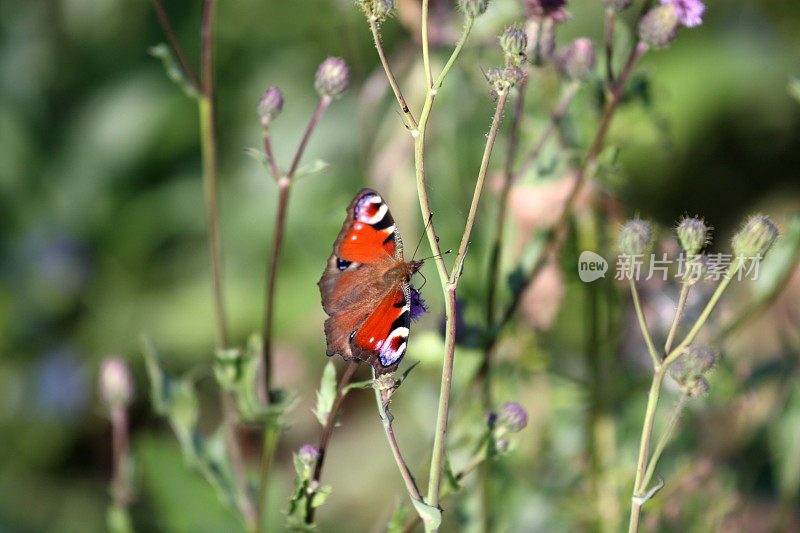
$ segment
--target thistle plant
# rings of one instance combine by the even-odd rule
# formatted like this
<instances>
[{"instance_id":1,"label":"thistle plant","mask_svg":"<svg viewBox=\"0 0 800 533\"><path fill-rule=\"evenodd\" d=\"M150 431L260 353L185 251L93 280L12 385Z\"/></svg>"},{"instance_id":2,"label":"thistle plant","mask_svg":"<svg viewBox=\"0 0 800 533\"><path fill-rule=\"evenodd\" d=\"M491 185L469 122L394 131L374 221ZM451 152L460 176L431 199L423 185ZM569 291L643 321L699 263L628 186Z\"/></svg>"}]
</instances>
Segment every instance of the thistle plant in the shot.
<instances>
[{"instance_id":1,"label":"thistle plant","mask_svg":"<svg viewBox=\"0 0 800 533\"><path fill-rule=\"evenodd\" d=\"M707 376L716 363L716 356L711 348L693 343L730 283L745 267L747 261L760 261L778 237L778 229L767 217L757 215L749 218L733 239L733 260L704 309L681 342L672 347L690 288L697 280L692 276L685 276L674 319L663 350L656 349L643 312L635 277L635 271L628 271L628 279L639 325L653 365L654 372L648 398L640 444L631 504L629 532L639 531L642 506L665 485L662 479L654 487L650 485L660 457L676 426L681 412L688 399L705 394L710 387ZM646 222L636 219L626 222L620 232L620 251L628 260L646 254L652 244L652 230ZM655 418L664 379L668 372L678 384L681 394L654 449L650 451ZM693 256L691 260L701 263L703 258L697 255L710 241L705 223L697 218L686 218L678 225L677 236L686 254Z\"/></svg>"}]
</instances>

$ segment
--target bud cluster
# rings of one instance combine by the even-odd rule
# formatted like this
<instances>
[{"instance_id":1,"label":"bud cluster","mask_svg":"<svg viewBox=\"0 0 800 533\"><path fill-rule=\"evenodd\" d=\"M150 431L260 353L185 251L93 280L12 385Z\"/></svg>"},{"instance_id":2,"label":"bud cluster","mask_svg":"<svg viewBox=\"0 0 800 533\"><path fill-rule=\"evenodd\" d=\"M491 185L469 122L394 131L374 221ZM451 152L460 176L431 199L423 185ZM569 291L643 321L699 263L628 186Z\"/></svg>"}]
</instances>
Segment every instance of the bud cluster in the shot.
<instances>
[{"instance_id":1,"label":"bud cluster","mask_svg":"<svg viewBox=\"0 0 800 533\"><path fill-rule=\"evenodd\" d=\"M681 387L685 394L690 397L696 397L708 391L709 387L706 377L708 373L712 370L716 362L716 356L712 349L708 347L700 345L692 345L685 348L683 352L671 366L669 370L670 374Z\"/></svg>"},{"instance_id":2,"label":"bud cluster","mask_svg":"<svg viewBox=\"0 0 800 533\"><path fill-rule=\"evenodd\" d=\"M493 443L494 451L501 453L508 451L510 444L508 434L517 433L523 429L528 423L528 415L526 410L519 403L513 402L508 402L502 406L498 412L489 412L486 417L486 421Z\"/></svg>"},{"instance_id":3,"label":"bud cluster","mask_svg":"<svg viewBox=\"0 0 800 533\"><path fill-rule=\"evenodd\" d=\"M497 93L506 91L523 79L524 73L519 67L513 66L502 68L495 68L490 70L486 75L488 81L493 91Z\"/></svg>"}]
</instances>

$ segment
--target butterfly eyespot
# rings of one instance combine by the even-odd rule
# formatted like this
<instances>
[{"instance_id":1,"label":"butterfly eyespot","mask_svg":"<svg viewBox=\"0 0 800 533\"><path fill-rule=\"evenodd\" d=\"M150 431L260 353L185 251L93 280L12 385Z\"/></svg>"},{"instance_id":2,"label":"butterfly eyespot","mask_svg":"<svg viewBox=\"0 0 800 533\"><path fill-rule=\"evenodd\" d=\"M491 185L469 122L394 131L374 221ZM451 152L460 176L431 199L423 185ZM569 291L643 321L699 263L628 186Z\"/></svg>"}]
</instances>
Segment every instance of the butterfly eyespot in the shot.
<instances>
[{"instance_id":1,"label":"butterfly eyespot","mask_svg":"<svg viewBox=\"0 0 800 533\"><path fill-rule=\"evenodd\" d=\"M339 258L337 258L337 268L341 271L343 271L347 269L352 263L353 262L349 261Z\"/></svg>"}]
</instances>

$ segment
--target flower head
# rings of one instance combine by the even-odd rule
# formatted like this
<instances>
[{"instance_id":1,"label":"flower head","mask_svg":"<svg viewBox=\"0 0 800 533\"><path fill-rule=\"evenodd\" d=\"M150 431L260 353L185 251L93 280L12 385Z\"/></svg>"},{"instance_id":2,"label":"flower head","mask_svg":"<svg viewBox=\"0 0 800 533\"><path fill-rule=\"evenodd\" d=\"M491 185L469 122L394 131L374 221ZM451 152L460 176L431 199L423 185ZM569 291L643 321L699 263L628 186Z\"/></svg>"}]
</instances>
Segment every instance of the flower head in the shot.
<instances>
[{"instance_id":1,"label":"flower head","mask_svg":"<svg viewBox=\"0 0 800 533\"><path fill-rule=\"evenodd\" d=\"M645 254L649 250L652 243L652 229L647 223L640 219L636 218L628 221L622 228L619 235L619 243L620 251L626 255L632 256Z\"/></svg>"},{"instance_id":2,"label":"flower head","mask_svg":"<svg viewBox=\"0 0 800 533\"><path fill-rule=\"evenodd\" d=\"M696 218L690 218L686 217L681 221L676 230L682 247L686 251L688 255L696 255L709 243L708 234L709 230L703 220Z\"/></svg>"},{"instance_id":3,"label":"flower head","mask_svg":"<svg viewBox=\"0 0 800 533\"><path fill-rule=\"evenodd\" d=\"M268 127L270 121L274 118L281 112L283 105L283 96L281 90L275 86L270 86L262 95L257 106L257 111L260 118L262 126Z\"/></svg>"},{"instance_id":4,"label":"flower head","mask_svg":"<svg viewBox=\"0 0 800 533\"><path fill-rule=\"evenodd\" d=\"M762 215L756 215L749 218L744 227L733 239L733 247L735 252L739 255L747 257L762 257L770 248L778 236L778 230L774 223L768 218Z\"/></svg>"},{"instance_id":5,"label":"flower head","mask_svg":"<svg viewBox=\"0 0 800 533\"><path fill-rule=\"evenodd\" d=\"M513 26L506 29L499 38L501 47L506 55L507 64L512 65L519 65L525 61L525 51L528 45L526 33L521 29Z\"/></svg>"},{"instance_id":6,"label":"flower head","mask_svg":"<svg viewBox=\"0 0 800 533\"><path fill-rule=\"evenodd\" d=\"M423 314L429 310L424 300L421 296L419 291L412 286L410 286L410 318L415 322L419 320Z\"/></svg>"},{"instance_id":7,"label":"flower head","mask_svg":"<svg viewBox=\"0 0 800 533\"><path fill-rule=\"evenodd\" d=\"M331 56L324 60L319 66L315 76L315 87L320 96L338 97L349 87L349 68L343 59Z\"/></svg>"},{"instance_id":8,"label":"flower head","mask_svg":"<svg viewBox=\"0 0 800 533\"><path fill-rule=\"evenodd\" d=\"M497 419L497 425L505 428L508 432L513 433L519 432L527 425L528 419L527 411L519 403L513 402L508 402L501 407Z\"/></svg>"},{"instance_id":9,"label":"flower head","mask_svg":"<svg viewBox=\"0 0 800 533\"><path fill-rule=\"evenodd\" d=\"M473 19L483 14L486 10L488 6L489 0L459 0L459 7L465 14L467 16Z\"/></svg>"},{"instance_id":10,"label":"flower head","mask_svg":"<svg viewBox=\"0 0 800 533\"><path fill-rule=\"evenodd\" d=\"M680 22L684 27L694 27L702 24L702 16L704 13L706 8L702 1L698 0L660 0L660 4L672 4L676 8Z\"/></svg>"},{"instance_id":11,"label":"flower head","mask_svg":"<svg viewBox=\"0 0 800 533\"><path fill-rule=\"evenodd\" d=\"M643 15L639 23L639 36L642 42L653 48L663 48L670 44L674 39L681 24L677 7L671 3L656 6Z\"/></svg>"}]
</instances>

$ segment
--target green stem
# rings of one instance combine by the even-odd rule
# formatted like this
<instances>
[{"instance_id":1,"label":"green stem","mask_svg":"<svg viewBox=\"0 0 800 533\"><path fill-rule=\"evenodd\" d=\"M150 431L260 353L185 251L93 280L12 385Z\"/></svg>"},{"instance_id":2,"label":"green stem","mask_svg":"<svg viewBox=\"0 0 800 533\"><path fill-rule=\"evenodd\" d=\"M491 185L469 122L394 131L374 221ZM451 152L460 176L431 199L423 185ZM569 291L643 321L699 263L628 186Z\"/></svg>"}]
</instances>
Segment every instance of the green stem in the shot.
<instances>
[{"instance_id":1,"label":"green stem","mask_svg":"<svg viewBox=\"0 0 800 533\"><path fill-rule=\"evenodd\" d=\"M475 454L465 466L454 476L456 481L461 481L467 475L473 471L487 460L489 448L489 441L487 437L482 442ZM413 516L403 525L402 533L410 533L414 530L415 526L421 522L422 518L417 513ZM453 490L451 484L447 484L440 492L440 499L445 497L451 494Z\"/></svg>"},{"instance_id":2,"label":"green stem","mask_svg":"<svg viewBox=\"0 0 800 533\"><path fill-rule=\"evenodd\" d=\"M663 430L661 435L652 454L642 481L642 487L648 487L651 480L658 462L663 452L673 433L688 398L687 394L682 394L672 412L666 426Z\"/></svg>"},{"instance_id":3,"label":"green stem","mask_svg":"<svg viewBox=\"0 0 800 533\"><path fill-rule=\"evenodd\" d=\"M483 155L470 209L459 249L449 281L444 289L446 305L446 339L439 404L429 480L427 504L434 507L438 506L443 454L444 450L455 347L455 294L467 248L485 178L486 173L502 115L508 97L509 87L499 91L497 105Z\"/></svg>"},{"instance_id":4,"label":"green stem","mask_svg":"<svg viewBox=\"0 0 800 533\"><path fill-rule=\"evenodd\" d=\"M421 15L421 35L422 47L423 61L426 78L426 87L429 89L433 87L428 40L428 24L429 0L422 0Z\"/></svg>"},{"instance_id":5,"label":"green stem","mask_svg":"<svg viewBox=\"0 0 800 533\"><path fill-rule=\"evenodd\" d=\"M637 318L647 347L653 361L654 367L658 368L660 364L660 358L657 352L648 329L641 305L637 287L632 272L630 278L630 287Z\"/></svg>"},{"instance_id":6,"label":"green stem","mask_svg":"<svg viewBox=\"0 0 800 533\"><path fill-rule=\"evenodd\" d=\"M483 155L465 228L450 277L451 283L456 284L460 277L472 229L483 187L488 166L502 115L507 101L510 88L498 91L498 99L496 109L487 139Z\"/></svg>"},{"instance_id":7,"label":"green stem","mask_svg":"<svg viewBox=\"0 0 800 533\"><path fill-rule=\"evenodd\" d=\"M456 310L455 285L449 285L445 292L445 315L446 319L445 348L436 425L430 468L428 491L426 503L433 507L438 507L439 499L439 491L442 469L442 462L447 424L454 357L456 328Z\"/></svg>"},{"instance_id":8,"label":"green stem","mask_svg":"<svg viewBox=\"0 0 800 533\"><path fill-rule=\"evenodd\" d=\"M665 353L669 353L672 346L679 322L685 307L691 284L685 280L682 285L678 303L672 324L664 348Z\"/></svg>"},{"instance_id":9,"label":"green stem","mask_svg":"<svg viewBox=\"0 0 800 533\"><path fill-rule=\"evenodd\" d=\"M411 129L416 129L418 125L408 107L386 58L381 39L378 24L374 18L370 18L369 22L375 46L377 51L387 78L397 100L408 122Z\"/></svg>"},{"instance_id":10,"label":"green stem","mask_svg":"<svg viewBox=\"0 0 800 533\"><path fill-rule=\"evenodd\" d=\"M327 452L329 440L345 395L345 390L351 379L358 367L358 360L351 360L348 365L339 381L331 409L320 437L320 441L318 447L319 455L315 465L314 473L312 481L320 482L323 465ZM306 512L306 524L313 524L315 508L311 506L311 500L309 499Z\"/></svg>"},{"instance_id":11,"label":"green stem","mask_svg":"<svg viewBox=\"0 0 800 533\"><path fill-rule=\"evenodd\" d=\"M638 459L632 498L631 514L629 528L629 533L638 532L641 509L643 502L641 498L643 487L642 483L645 473L648 455L648 451L651 439L657 405L661 388L665 374L665 369L657 365L650 388L640 443Z\"/></svg>"},{"instance_id":12,"label":"green stem","mask_svg":"<svg viewBox=\"0 0 800 533\"><path fill-rule=\"evenodd\" d=\"M177 60L190 83L198 95L202 90L197 76L187 59L186 55L177 38L161 0L152 0L159 22L171 48Z\"/></svg>"},{"instance_id":13,"label":"green stem","mask_svg":"<svg viewBox=\"0 0 800 533\"><path fill-rule=\"evenodd\" d=\"M219 227L218 174L218 150L214 93L213 62L213 29L215 0L204 0L201 27L201 95L198 100L201 136L201 150L203 165L203 174L207 211L208 238L215 308L216 328L216 343L218 350L226 349L228 344L222 275L222 256ZM258 527L257 510L249 487L243 455L236 435L237 410L233 399L228 392L220 389L226 446L238 495L239 505L246 526L250 531Z\"/></svg>"},{"instance_id":14,"label":"green stem","mask_svg":"<svg viewBox=\"0 0 800 533\"><path fill-rule=\"evenodd\" d=\"M690 331L679 345L669 353L663 362L664 368L668 368L672 363L694 339L706 321L719 300L722 294L730 283L736 273L743 263L743 257L737 256L720 283L698 319Z\"/></svg>"},{"instance_id":15,"label":"green stem","mask_svg":"<svg viewBox=\"0 0 800 533\"><path fill-rule=\"evenodd\" d=\"M415 501L422 502L422 498L411 474L403 458L394 434L392 427L392 415L387 411L388 397L380 390L376 388L374 389L378 411L381 419L385 434L394 458L405 484L410 498ZM373 368L373 379L375 379L375 374Z\"/></svg>"}]
</instances>

